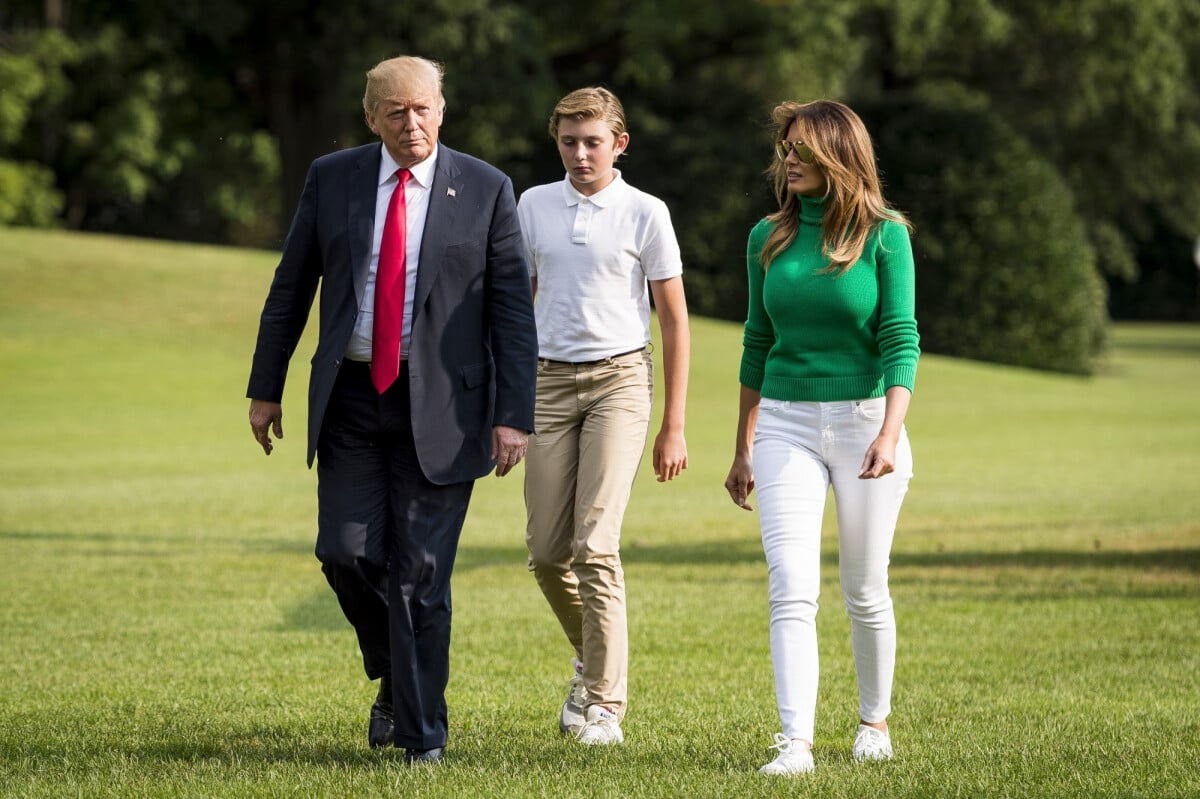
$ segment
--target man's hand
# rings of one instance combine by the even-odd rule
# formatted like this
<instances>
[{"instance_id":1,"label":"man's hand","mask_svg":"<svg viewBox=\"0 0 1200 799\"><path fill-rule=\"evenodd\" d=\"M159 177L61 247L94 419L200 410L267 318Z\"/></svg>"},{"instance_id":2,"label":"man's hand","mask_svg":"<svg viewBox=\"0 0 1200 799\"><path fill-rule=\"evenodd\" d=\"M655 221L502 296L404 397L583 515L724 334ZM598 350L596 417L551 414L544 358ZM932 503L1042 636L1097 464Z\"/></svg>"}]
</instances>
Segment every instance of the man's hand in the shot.
<instances>
[{"instance_id":1,"label":"man's hand","mask_svg":"<svg viewBox=\"0 0 1200 799\"><path fill-rule=\"evenodd\" d=\"M272 429L276 438L280 440L283 436L281 420L282 420L282 408L280 403L257 400L251 399L249 414L250 425L255 439L263 449L266 455L270 455L273 449L270 433Z\"/></svg>"},{"instance_id":2,"label":"man's hand","mask_svg":"<svg viewBox=\"0 0 1200 799\"><path fill-rule=\"evenodd\" d=\"M491 456L496 465L495 473L497 477L502 477L509 473L522 459L525 455L528 442L528 433L516 428L498 425L493 428L493 444Z\"/></svg>"}]
</instances>

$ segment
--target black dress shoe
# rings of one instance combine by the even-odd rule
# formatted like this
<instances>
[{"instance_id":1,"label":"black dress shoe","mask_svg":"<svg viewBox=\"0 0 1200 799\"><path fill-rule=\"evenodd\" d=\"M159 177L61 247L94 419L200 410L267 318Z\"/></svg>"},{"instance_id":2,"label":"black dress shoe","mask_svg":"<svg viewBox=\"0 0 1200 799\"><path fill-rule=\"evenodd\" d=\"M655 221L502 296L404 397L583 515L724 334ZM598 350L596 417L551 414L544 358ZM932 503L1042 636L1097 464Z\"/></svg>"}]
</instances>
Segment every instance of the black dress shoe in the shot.
<instances>
[{"instance_id":1,"label":"black dress shoe","mask_svg":"<svg viewBox=\"0 0 1200 799\"><path fill-rule=\"evenodd\" d=\"M444 747L437 747L426 750L414 749L405 749L404 761L406 764L437 763L441 760L444 751Z\"/></svg>"},{"instance_id":2,"label":"black dress shoe","mask_svg":"<svg viewBox=\"0 0 1200 799\"><path fill-rule=\"evenodd\" d=\"M387 676L381 678L379 692L370 712L368 739L369 746L373 748L390 747L394 742L394 719L391 678Z\"/></svg>"}]
</instances>

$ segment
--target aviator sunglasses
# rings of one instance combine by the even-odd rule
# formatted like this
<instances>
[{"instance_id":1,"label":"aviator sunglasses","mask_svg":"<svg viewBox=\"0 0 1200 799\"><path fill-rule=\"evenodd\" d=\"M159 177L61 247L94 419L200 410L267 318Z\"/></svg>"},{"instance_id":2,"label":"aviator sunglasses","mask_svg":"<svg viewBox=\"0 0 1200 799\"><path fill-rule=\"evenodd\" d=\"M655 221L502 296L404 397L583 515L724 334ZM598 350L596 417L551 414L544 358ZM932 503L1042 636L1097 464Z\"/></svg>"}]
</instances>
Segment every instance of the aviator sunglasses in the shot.
<instances>
[{"instance_id":1,"label":"aviator sunglasses","mask_svg":"<svg viewBox=\"0 0 1200 799\"><path fill-rule=\"evenodd\" d=\"M789 155L793 153L801 163L810 165L815 163L816 159L815 155L811 148L799 141L779 140L775 146L775 151L778 158L781 162L785 162Z\"/></svg>"}]
</instances>

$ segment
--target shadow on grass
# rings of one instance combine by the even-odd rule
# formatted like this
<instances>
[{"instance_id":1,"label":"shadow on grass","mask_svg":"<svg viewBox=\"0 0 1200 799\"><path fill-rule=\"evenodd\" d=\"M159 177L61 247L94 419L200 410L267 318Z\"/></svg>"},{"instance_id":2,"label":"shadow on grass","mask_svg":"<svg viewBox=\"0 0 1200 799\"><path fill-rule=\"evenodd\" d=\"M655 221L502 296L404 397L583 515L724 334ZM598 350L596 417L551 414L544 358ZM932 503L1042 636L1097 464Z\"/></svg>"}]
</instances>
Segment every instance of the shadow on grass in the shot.
<instances>
[{"instance_id":1,"label":"shadow on grass","mask_svg":"<svg viewBox=\"0 0 1200 799\"><path fill-rule=\"evenodd\" d=\"M187 738L166 735L153 741L142 743L126 741L110 742L91 751L91 747L74 748L73 757L84 763L91 759L107 762L117 759L126 763L155 764L155 769L168 773L202 765L210 776L214 766L238 769L284 763L298 763L322 768L366 770L403 768L403 750L369 750L363 745L295 739L290 740L275 732L239 734L200 729ZM44 739L39 742L26 742L0 754L0 767L10 774L18 774L23 763L57 763L62 761L62 741Z\"/></svg>"},{"instance_id":2,"label":"shadow on grass","mask_svg":"<svg viewBox=\"0 0 1200 799\"><path fill-rule=\"evenodd\" d=\"M725 566L733 564L762 564L765 571L765 563L760 543L756 540L729 542L713 541L694 544L651 546L629 542L622 547L622 559L627 565L646 564L665 566ZM281 632L349 629L332 590L320 590L284 609L282 622L276 629ZM455 565L455 574L462 575L478 569L505 568L526 572L527 552L524 546L497 547L464 545L459 548ZM320 570L315 560L313 570ZM837 562L827 556L827 562Z\"/></svg>"},{"instance_id":3,"label":"shadow on grass","mask_svg":"<svg viewBox=\"0 0 1200 799\"><path fill-rule=\"evenodd\" d=\"M182 545L207 550L222 548L233 551L268 554L313 555L315 535L312 540L298 540L267 538L217 537L198 533L160 533L156 534L98 531L81 532L0 530L0 541L25 542L33 544L63 544L72 555L127 556L157 557L179 555Z\"/></svg>"},{"instance_id":4,"label":"shadow on grass","mask_svg":"<svg viewBox=\"0 0 1200 799\"><path fill-rule=\"evenodd\" d=\"M141 551L123 547L142 546L168 547L178 545L180 541L187 540L189 536L160 534L156 535L103 532L96 531L83 533L40 531L0 530L0 540L36 543L58 543L89 544L95 546L110 545L123 548L108 550L95 550L100 554L135 555L142 554L155 556L164 554L164 550Z\"/></svg>"},{"instance_id":5,"label":"shadow on grass","mask_svg":"<svg viewBox=\"0 0 1200 799\"><path fill-rule=\"evenodd\" d=\"M1007 568L1016 567L1060 569L1064 568L1158 570L1200 573L1200 547L1138 551L1118 550L1026 550L1014 552L953 551L893 553L891 561L893 568ZM684 544L649 545L627 542L621 546L622 561L629 564L682 565L695 566L714 565L766 564L761 544L757 539L730 541L712 541ZM523 547L460 547L455 572L473 569L526 563L526 553ZM823 565L837 565L836 550L825 552L822 558Z\"/></svg>"},{"instance_id":6,"label":"shadow on grass","mask_svg":"<svg viewBox=\"0 0 1200 799\"><path fill-rule=\"evenodd\" d=\"M1200 549L1164 549L1143 551L1099 551L1093 552L1036 550L1008 553L971 552L911 553L898 554L892 558L891 582L894 587L923 592L943 600L979 599L984 598L1015 600L1113 599L1183 600L1191 603L1200 596Z\"/></svg>"},{"instance_id":7,"label":"shadow on grass","mask_svg":"<svg viewBox=\"0 0 1200 799\"><path fill-rule=\"evenodd\" d=\"M128 753L131 758L168 763L202 762L208 764L215 761L234 767L250 763L264 764L297 762L319 767L390 768L402 761L402 753L390 750L372 751L361 745L289 739L277 733L268 733L270 739L266 741L260 733L250 733L227 735L218 738L212 733L206 735L201 731L201 740L174 739L135 747Z\"/></svg>"},{"instance_id":8,"label":"shadow on grass","mask_svg":"<svg viewBox=\"0 0 1200 799\"><path fill-rule=\"evenodd\" d=\"M645 563L663 565L730 565L761 564L766 567L761 541L757 538L724 541L720 540L685 544L678 543L649 545L635 541L622 546L622 559L630 563Z\"/></svg>"},{"instance_id":9,"label":"shadow on grass","mask_svg":"<svg viewBox=\"0 0 1200 799\"><path fill-rule=\"evenodd\" d=\"M283 610L281 622L275 630L279 632L312 631L351 631L350 627L338 604L337 600L332 590L323 589L313 593L305 599L293 603Z\"/></svg>"},{"instance_id":10,"label":"shadow on grass","mask_svg":"<svg viewBox=\"0 0 1200 799\"><path fill-rule=\"evenodd\" d=\"M765 563L761 545L758 539L730 541L709 541L693 543L676 543L660 545L648 545L635 538L621 542L621 560L627 564L686 565L694 566L757 563ZM472 569L518 565L524 570L528 555L524 546L512 547L485 547L462 545L459 550L455 567L456 573Z\"/></svg>"},{"instance_id":11,"label":"shadow on grass","mask_svg":"<svg viewBox=\"0 0 1200 799\"><path fill-rule=\"evenodd\" d=\"M1093 568L1151 568L1200 572L1200 549L1166 549L1143 551L1102 550L1091 551L1027 550L1017 552L977 552L952 550L922 553L893 553L892 566L961 567L965 568L1019 566L1059 568L1077 566ZM765 563L761 543L756 539L651 545L633 539L622 544L622 559L628 563L644 563L662 565L721 565ZM179 553L169 548L184 540L181 536L108 533L72 533L0 531L0 540L40 542L68 542L77 544L114 545L114 549L94 550L98 554L117 556L165 556ZM523 546L484 546L462 545L458 551L455 572L515 565L524 568L528 554ZM312 555L313 542L266 540L237 544L259 552ZM837 564L836 552L827 552L822 559L825 564ZM139 549L131 545L154 545L155 549ZM314 568L320 568L314 557Z\"/></svg>"},{"instance_id":12,"label":"shadow on grass","mask_svg":"<svg viewBox=\"0 0 1200 799\"><path fill-rule=\"evenodd\" d=\"M1129 350L1151 352L1178 353L1200 353L1200 337L1192 338L1177 338L1165 334L1160 336L1150 336L1135 338L1121 338L1113 342L1113 351Z\"/></svg>"},{"instance_id":13,"label":"shadow on grass","mask_svg":"<svg viewBox=\"0 0 1200 799\"><path fill-rule=\"evenodd\" d=\"M953 551L892 553L892 568L953 568L978 569L1023 567L1061 569L1066 568L1156 570L1193 572L1200 573L1200 549L1163 549L1142 551L1104 550L1089 551L1051 550L1027 550L1016 552ZM629 542L622 546L622 559L627 565L648 564L667 566L719 566L753 564L765 564L761 543L755 540L713 541L684 544L649 545ZM527 553L523 547L463 546L459 548L454 573L459 574L478 569L501 567L525 568ZM837 551L825 551L822 557L823 566L837 565Z\"/></svg>"},{"instance_id":14,"label":"shadow on grass","mask_svg":"<svg viewBox=\"0 0 1200 799\"><path fill-rule=\"evenodd\" d=\"M907 553L893 554L891 561L893 568L1007 569L1016 567L1034 569L1097 569L1101 570L1124 569L1141 572L1149 570L1200 573L1200 549L1164 549L1143 551L1125 551L1115 550L1093 551L1028 550L1017 552L957 552Z\"/></svg>"},{"instance_id":15,"label":"shadow on grass","mask_svg":"<svg viewBox=\"0 0 1200 799\"><path fill-rule=\"evenodd\" d=\"M193 768L207 780L220 780L223 768L240 775L249 770L264 775L271 766L283 764L361 773L411 774L414 778L431 776L427 766L412 767L404 763L404 749L391 747L367 749L364 729L361 739L344 738L332 733L301 732L280 728L264 728L237 730L198 727L185 737L176 729L142 729L153 740L129 740L112 731L84 743L77 741L69 747L74 765L94 772L99 764L121 763L124 770L133 765L142 774L147 767L168 781L184 778ZM470 735L455 740L453 733L442 764L459 769L488 769L500 777L529 773L558 774L567 765L582 769L594 765L597 758L616 753L585 752L566 738L541 738L524 742L518 757L497 763L496 747L485 745ZM64 768L64 743L59 737L26 737L0 750L0 773L16 778L29 771L44 772L49 763L56 769ZM69 779L68 774L60 772L59 779Z\"/></svg>"}]
</instances>

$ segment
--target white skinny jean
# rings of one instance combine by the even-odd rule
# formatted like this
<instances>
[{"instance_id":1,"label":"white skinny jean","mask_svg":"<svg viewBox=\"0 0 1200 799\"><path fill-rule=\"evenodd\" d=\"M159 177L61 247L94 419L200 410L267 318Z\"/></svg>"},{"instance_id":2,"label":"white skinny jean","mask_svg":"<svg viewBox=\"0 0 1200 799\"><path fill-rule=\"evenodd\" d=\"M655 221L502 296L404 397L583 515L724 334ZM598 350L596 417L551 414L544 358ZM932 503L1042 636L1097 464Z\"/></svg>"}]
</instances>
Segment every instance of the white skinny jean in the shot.
<instances>
[{"instance_id":1,"label":"white skinny jean","mask_svg":"<svg viewBox=\"0 0 1200 799\"><path fill-rule=\"evenodd\" d=\"M859 688L860 716L864 722L881 722L890 714L896 645L896 624L886 575L896 523L912 472L912 455L906 431L902 429L893 473L877 479L858 479L865 452L881 428L886 399L832 402L789 402L764 398L760 402L753 451L754 477L769 578L770 638L777 701L783 732L789 738L813 742L819 666L815 620L818 608L822 520L828 489L832 484L837 508L840 581L845 605L851 621L852 643Z\"/></svg>"}]
</instances>

